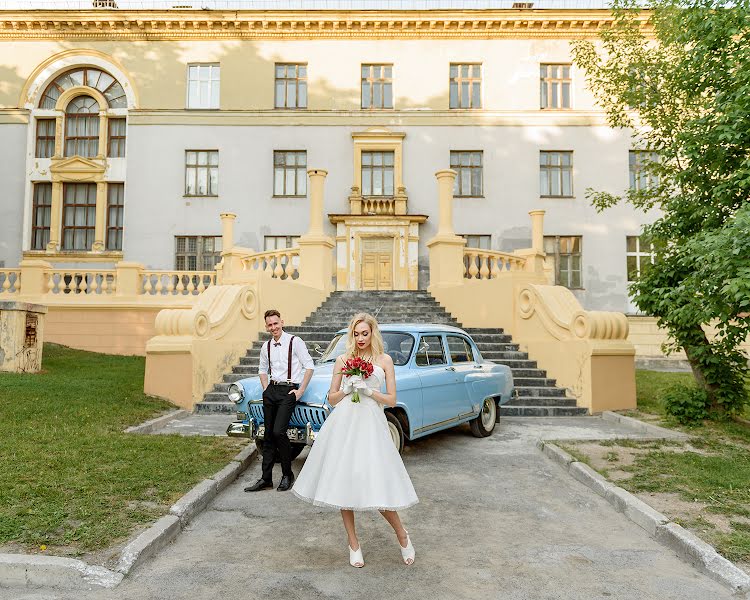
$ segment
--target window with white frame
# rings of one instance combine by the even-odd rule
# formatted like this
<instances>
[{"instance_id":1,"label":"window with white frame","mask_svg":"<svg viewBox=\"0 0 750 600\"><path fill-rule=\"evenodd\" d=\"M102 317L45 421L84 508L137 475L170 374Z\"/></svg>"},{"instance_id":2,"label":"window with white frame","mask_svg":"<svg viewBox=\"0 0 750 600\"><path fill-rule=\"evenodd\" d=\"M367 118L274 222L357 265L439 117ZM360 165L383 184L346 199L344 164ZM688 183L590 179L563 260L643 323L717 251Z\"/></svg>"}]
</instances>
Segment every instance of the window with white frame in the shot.
<instances>
[{"instance_id":1,"label":"window with white frame","mask_svg":"<svg viewBox=\"0 0 750 600\"><path fill-rule=\"evenodd\" d=\"M211 271L221 261L222 243L222 238L219 236L175 236L175 269L181 271Z\"/></svg>"},{"instance_id":2,"label":"window with white frame","mask_svg":"<svg viewBox=\"0 0 750 600\"><path fill-rule=\"evenodd\" d=\"M185 175L185 196L197 196L201 197L214 196L218 196L218 168L219 152L215 150L186 150Z\"/></svg>"},{"instance_id":3,"label":"window with white frame","mask_svg":"<svg viewBox=\"0 0 750 600\"><path fill-rule=\"evenodd\" d=\"M298 196L302 197L306 196L307 170L306 151L274 151L274 196Z\"/></svg>"},{"instance_id":4,"label":"window with white frame","mask_svg":"<svg viewBox=\"0 0 750 600\"><path fill-rule=\"evenodd\" d=\"M125 156L126 126L126 118L110 118L108 121L109 130L108 131L108 156L112 158L120 158Z\"/></svg>"},{"instance_id":5,"label":"window with white frame","mask_svg":"<svg viewBox=\"0 0 750 600\"><path fill-rule=\"evenodd\" d=\"M658 186L659 182L659 178L657 174L652 173L648 168L650 164L658 162L659 156L657 152L640 150L629 150L629 186L631 190L639 191Z\"/></svg>"},{"instance_id":6,"label":"window with white frame","mask_svg":"<svg viewBox=\"0 0 750 600\"><path fill-rule=\"evenodd\" d=\"M52 184L48 182L33 183L32 231L31 250L45 250L50 238L51 206Z\"/></svg>"},{"instance_id":7,"label":"window with white frame","mask_svg":"<svg viewBox=\"0 0 750 600\"><path fill-rule=\"evenodd\" d=\"M545 197L573 197L573 192L572 171L573 151L540 151L540 196Z\"/></svg>"},{"instance_id":8,"label":"window with white frame","mask_svg":"<svg viewBox=\"0 0 750 600\"><path fill-rule=\"evenodd\" d=\"M571 109L571 64L540 64L540 109Z\"/></svg>"},{"instance_id":9,"label":"window with white frame","mask_svg":"<svg viewBox=\"0 0 750 600\"><path fill-rule=\"evenodd\" d=\"M483 151L450 151L450 168L456 171L457 175L454 184L454 196L459 197L479 197L483 196Z\"/></svg>"},{"instance_id":10,"label":"window with white frame","mask_svg":"<svg viewBox=\"0 0 750 600\"><path fill-rule=\"evenodd\" d=\"M361 109L389 109L393 108L392 78L393 66L389 64L363 64L361 67Z\"/></svg>"},{"instance_id":11,"label":"window with white frame","mask_svg":"<svg viewBox=\"0 0 750 600\"><path fill-rule=\"evenodd\" d=\"M90 251L94 243L96 220L96 200L97 186L93 183L63 183L63 190L62 250Z\"/></svg>"},{"instance_id":12,"label":"window with white frame","mask_svg":"<svg viewBox=\"0 0 750 600\"><path fill-rule=\"evenodd\" d=\"M36 146L35 157L40 158L49 158L54 155L56 130L56 119L42 118L44 119L37 119Z\"/></svg>"},{"instance_id":13,"label":"window with white frame","mask_svg":"<svg viewBox=\"0 0 750 600\"><path fill-rule=\"evenodd\" d=\"M121 251L123 238L124 196L124 183L107 183L107 208L106 241L106 249L110 251Z\"/></svg>"},{"instance_id":14,"label":"window with white frame","mask_svg":"<svg viewBox=\"0 0 750 600\"><path fill-rule=\"evenodd\" d=\"M264 250L267 251L278 250L290 248L298 245L298 242L301 236L297 235L269 235L264 237Z\"/></svg>"},{"instance_id":15,"label":"window with white frame","mask_svg":"<svg viewBox=\"0 0 750 600\"><path fill-rule=\"evenodd\" d=\"M481 108L481 64L467 63L451 63L449 70L449 107L452 109L477 109Z\"/></svg>"},{"instance_id":16,"label":"window with white frame","mask_svg":"<svg viewBox=\"0 0 750 600\"><path fill-rule=\"evenodd\" d=\"M307 64L285 64L277 63L275 66L275 108L289 108L294 109L307 108Z\"/></svg>"},{"instance_id":17,"label":"window with white frame","mask_svg":"<svg viewBox=\"0 0 750 600\"><path fill-rule=\"evenodd\" d=\"M188 86L187 109L218 109L220 106L220 64L190 64L188 67Z\"/></svg>"},{"instance_id":18,"label":"window with white frame","mask_svg":"<svg viewBox=\"0 0 750 600\"><path fill-rule=\"evenodd\" d=\"M555 284L564 286L573 289L582 289L582 236L544 236L544 250L547 255L547 260L552 261L555 275Z\"/></svg>"},{"instance_id":19,"label":"window with white frame","mask_svg":"<svg viewBox=\"0 0 750 600\"><path fill-rule=\"evenodd\" d=\"M361 174L362 190L361 192L363 196L394 196L394 151L363 151L361 154Z\"/></svg>"},{"instance_id":20,"label":"window with white frame","mask_svg":"<svg viewBox=\"0 0 750 600\"><path fill-rule=\"evenodd\" d=\"M90 158L97 156L99 148L99 133L100 119L99 114L100 108L98 103L92 97L83 95L75 98L67 105L65 113L65 144L65 157L78 156Z\"/></svg>"},{"instance_id":21,"label":"window with white frame","mask_svg":"<svg viewBox=\"0 0 750 600\"><path fill-rule=\"evenodd\" d=\"M645 236L626 236L626 250L627 282L635 282L640 276L646 266L655 262L655 254L653 244L647 241Z\"/></svg>"}]
</instances>

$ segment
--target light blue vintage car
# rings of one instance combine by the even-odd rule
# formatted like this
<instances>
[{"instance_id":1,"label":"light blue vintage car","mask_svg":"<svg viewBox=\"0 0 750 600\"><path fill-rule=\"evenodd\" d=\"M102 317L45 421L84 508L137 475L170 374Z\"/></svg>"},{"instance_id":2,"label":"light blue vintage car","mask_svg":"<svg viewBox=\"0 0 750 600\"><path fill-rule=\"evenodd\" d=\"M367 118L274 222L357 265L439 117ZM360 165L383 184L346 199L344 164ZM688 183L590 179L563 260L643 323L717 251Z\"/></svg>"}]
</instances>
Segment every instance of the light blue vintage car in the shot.
<instances>
[{"instance_id":1,"label":"light blue vintage car","mask_svg":"<svg viewBox=\"0 0 750 600\"><path fill-rule=\"evenodd\" d=\"M386 407L385 412L394 443L401 453L405 442L463 423L469 423L473 435L484 438L492 433L497 419L497 405L509 401L513 390L513 380L510 368L483 359L470 335L458 328L444 325L404 324L380 325L386 351L394 361L398 404L394 408ZM345 351L346 329L337 333L316 365L314 375L290 420L288 436L292 444L292 456L296 457L306 445L311 445L326 418L334 408L328 404L327 399L335 359ZM227 435L253 438L261 451L264 435L262 396L262 387L258 375L238 381L229 387L229 399L237 404L237 420L228 426Z\"/></svg>"}]
</instances>

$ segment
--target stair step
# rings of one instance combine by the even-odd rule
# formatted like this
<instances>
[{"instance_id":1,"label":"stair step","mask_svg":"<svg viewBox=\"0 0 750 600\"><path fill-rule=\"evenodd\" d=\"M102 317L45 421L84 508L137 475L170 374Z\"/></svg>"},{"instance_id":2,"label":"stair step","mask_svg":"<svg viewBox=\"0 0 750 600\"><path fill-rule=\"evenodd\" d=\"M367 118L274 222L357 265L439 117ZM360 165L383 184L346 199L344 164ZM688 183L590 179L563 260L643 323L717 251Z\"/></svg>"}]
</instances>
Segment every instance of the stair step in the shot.
<instances>
[{"instance_id":1,"label":"stair step","mask_svg":"<svg viewBox=\"0 0 750 600\"><path fill-rule=\"evenodd\" d=\"M512 368L528 369L537 368L537 362L532 360L510 359L494 359L491 361L497 364L501 364L506 365Z\"/></svg>"},{"instance_id":2,"label":"stair step","mask_svg":"<svg viewBox=\"0 0 750 600\"><path fill-rule=\"evenodd\" d=\"M516 360L528 360L529 358L528 353L516 351L484 351L480 349L483 358L496 362L501 359Z\"/></svg>"},{"instance_id":3,"label":"stair step","mask_svg":"<svg viewBox=\"0 0 750 600\"><path fill-rule=\"evenodd\" d=\"M549 396L545 397L524 397L514 398L501 406L523 407L527 406L531 407L546 406L571 407L575 407L577 404L575 398L570 398L554 396Z\"/></svg>"},{"instance_id":4,"label":"stair step","mask_svg":"<svg viewBox=\"0 0 750 600\"><path fill-rule=\"evenodd\" d=\"M504 333L504 329L500 328L463 328L468 333L472 334L483 335L495 335Z\"/></svg>"},{"instance_id":5,"label":"stair step","mask_svg":"<svg viewBox=\"0 0 750 600\"><path fill-rule=\"evenodd\" d=\"M195 405L194 412L198 414L214 414L218 413L223 414L231 414L236 412L236 404L232 402L208 402L204 401Z\"/></svg>"},{"instance_id":6,"label":"stair step","mask_svg":"<svg viewBox=\"0 0 750 600\"><path fill-rule=\"evenodd\" d=\"M508 406L505 404L499 407L498 417L522 416L523 417L563 417L584 416L588 415L588 409L581 407L536 406Z\"/></svg>"},{"instance_id":7,"label":"stair step","mask_svg":"<svg viewBox=\"0 0 750 600\"><path fill-rule=\"evenodd\" d=\"M566 390L562 388L547 386L515 386L515 390L517 395L522 398L537 397L566 397Z\"/></svg>"},{"instance_id":8,"label":"stair step","mask_svg":"<svg viewBox=\"0 0 750 600\"><path fill-rule=\"evenodd\" d=\"M547 387L556 385L556 380L551 378L546 378L546 371L542 369L513 369L514 384L518 386L542 386Z\"/></svg>"}]
</instances>

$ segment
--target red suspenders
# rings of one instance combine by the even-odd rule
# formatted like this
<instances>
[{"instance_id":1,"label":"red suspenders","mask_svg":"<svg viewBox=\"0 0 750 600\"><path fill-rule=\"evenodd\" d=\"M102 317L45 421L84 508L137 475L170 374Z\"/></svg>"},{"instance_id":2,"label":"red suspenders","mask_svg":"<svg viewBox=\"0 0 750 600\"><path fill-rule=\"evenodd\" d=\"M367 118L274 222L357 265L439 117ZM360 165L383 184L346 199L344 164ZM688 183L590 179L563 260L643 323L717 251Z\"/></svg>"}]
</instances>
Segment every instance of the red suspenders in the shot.
<instances>
[{"instance_id":1,"label":"red suspenders","mask_svg":"<svg viewBox=\"0 0 750 600\"><path fill-rule=\"evenodd\" d=\"M293 341L296 336L292 335L289 343L288 352L288 366L287 381L291 381L292 367L292 363ZM273 342L273 338L271 338L268 343L267 347L268 359L268 371L269 379L271 379L271 373L272 369L271 364L271 343Z\"/></svg>"}]
</instances>

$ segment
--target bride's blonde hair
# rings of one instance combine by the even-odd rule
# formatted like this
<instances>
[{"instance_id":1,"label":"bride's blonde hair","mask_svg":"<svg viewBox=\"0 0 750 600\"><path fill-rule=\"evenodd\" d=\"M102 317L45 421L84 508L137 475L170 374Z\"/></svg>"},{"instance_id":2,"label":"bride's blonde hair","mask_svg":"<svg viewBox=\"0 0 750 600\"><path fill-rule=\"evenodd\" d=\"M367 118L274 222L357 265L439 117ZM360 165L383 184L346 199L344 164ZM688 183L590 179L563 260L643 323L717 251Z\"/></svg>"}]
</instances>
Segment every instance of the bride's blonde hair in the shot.
<instances>
[{"instance_id":1,"label":"bride's blonde hair","mask_svg":"<svg viewBox=\"0 0 750 600\"><path fill-rule=\"evenodd\" d=\"M371 344L370 348L372 357L374 358L384 353L384 343L376 318L367 313L359 313L354 316L351 321L348 328L346 348L346 354L353 357L357 355L357 350L354 338L354 329L360 323L364 322L370 327L371 333Z\"/></svg>"}]
</instances>

